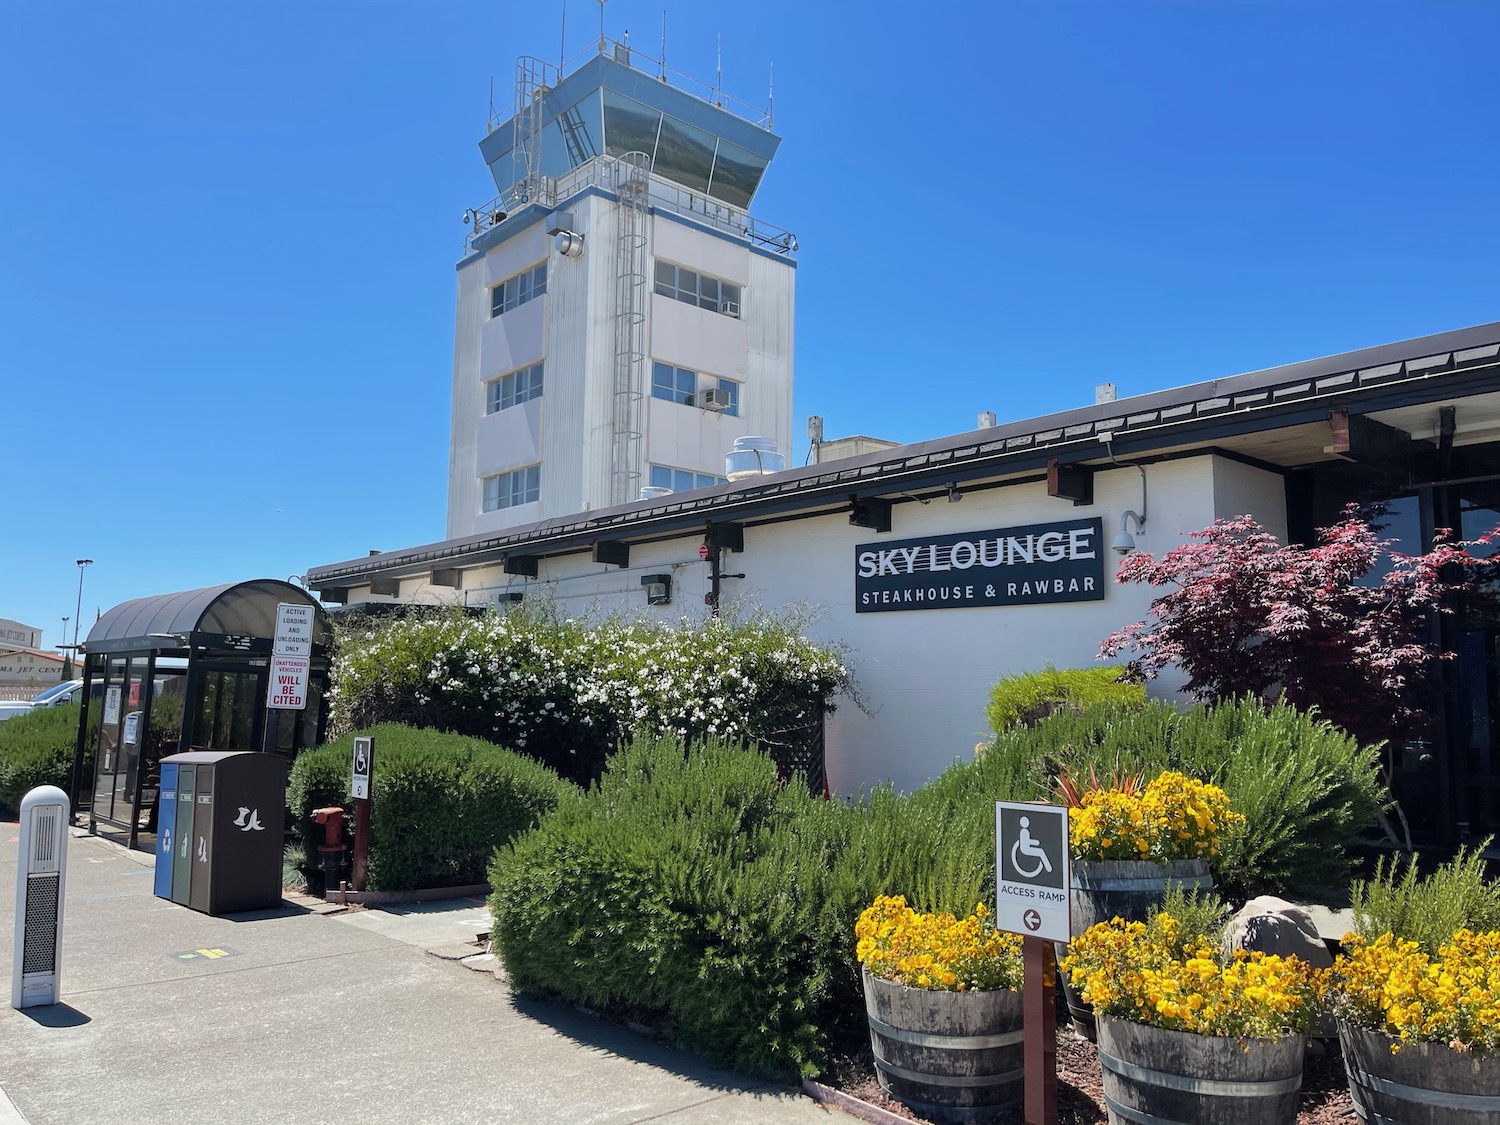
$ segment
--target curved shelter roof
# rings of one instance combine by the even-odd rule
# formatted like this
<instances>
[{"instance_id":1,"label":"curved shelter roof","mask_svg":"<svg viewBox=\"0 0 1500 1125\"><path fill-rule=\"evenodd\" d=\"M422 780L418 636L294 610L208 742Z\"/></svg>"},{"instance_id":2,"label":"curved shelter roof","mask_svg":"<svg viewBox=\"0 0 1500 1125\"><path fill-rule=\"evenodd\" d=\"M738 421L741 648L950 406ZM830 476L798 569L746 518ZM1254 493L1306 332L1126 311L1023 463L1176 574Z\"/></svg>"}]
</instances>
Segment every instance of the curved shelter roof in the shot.
<instances>
[{"instance_id":1,"label":"curved shelter roof","mask_svg":"<svg viewBox=\"0 0 1500 1125\"><path fill-rule=\"evenodd\" d=\"M313 596L288 581L261 579L133 599L113 607L92 626L84 647L88 654L179 649L195 645L244 651L268 649L275 632L277 605L283 603L309 605L315 609L314 644L327 645L330 633L324 610Z\"/></svg>"}]
</instances>

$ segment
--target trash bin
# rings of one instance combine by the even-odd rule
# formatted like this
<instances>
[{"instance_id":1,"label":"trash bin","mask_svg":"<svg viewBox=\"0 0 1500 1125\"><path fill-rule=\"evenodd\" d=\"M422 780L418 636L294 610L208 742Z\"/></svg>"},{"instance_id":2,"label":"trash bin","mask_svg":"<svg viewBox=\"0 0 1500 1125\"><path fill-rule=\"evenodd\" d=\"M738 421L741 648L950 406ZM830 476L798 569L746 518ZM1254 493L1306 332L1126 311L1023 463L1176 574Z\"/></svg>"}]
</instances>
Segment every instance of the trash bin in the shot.
<instances>
[{"instance_id":1,"label":"trash bin","mask_svg":"<svg viewBox=\"0 0 1500 1125\"><path fill-rule=\"evenodd\" d=\"M286 768L280 755L250 751L194 751L162 758L161 809L154 894L213 916L276 906L281 903Z\"/></svg>"}]
</instances>

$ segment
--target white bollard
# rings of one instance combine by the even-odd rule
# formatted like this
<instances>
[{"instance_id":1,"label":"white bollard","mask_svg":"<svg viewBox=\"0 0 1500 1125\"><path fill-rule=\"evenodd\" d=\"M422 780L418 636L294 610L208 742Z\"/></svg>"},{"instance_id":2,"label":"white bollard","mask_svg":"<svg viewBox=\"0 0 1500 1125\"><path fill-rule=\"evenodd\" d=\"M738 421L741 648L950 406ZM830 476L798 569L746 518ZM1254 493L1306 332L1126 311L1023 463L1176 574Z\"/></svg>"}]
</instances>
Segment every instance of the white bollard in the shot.
<instances>
[{"instance_id":1,"label":"white bollard","mask_svg":"<svg viewBox=\"0 0 1500 1125\"><path fill-rule=\"evenodd\" d=\"M56 786L40 786L28 792L20 804L12 1005L16 1009L60 1002L60 967L70 798Z\"/></svg>"}]
</instances>

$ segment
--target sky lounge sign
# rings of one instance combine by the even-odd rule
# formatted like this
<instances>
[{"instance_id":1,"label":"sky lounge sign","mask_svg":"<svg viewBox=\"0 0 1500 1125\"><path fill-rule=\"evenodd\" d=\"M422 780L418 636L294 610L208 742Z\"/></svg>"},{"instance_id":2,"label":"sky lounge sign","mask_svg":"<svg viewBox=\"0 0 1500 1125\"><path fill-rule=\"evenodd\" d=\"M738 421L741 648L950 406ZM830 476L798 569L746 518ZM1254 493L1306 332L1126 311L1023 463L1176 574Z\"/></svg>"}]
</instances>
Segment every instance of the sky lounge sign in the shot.
<instances>
[{"instance_id":1,"label":"sky lounge sign","mask_svg":"<svg viewBox=\"0 0 1500 1125\"><path fill-rule=\"evenodd\" d=\"M878 612L1103 600L1104 574L1101 519L1095 518L856 545L855 612Z\"/></svg>"}]
</instances>

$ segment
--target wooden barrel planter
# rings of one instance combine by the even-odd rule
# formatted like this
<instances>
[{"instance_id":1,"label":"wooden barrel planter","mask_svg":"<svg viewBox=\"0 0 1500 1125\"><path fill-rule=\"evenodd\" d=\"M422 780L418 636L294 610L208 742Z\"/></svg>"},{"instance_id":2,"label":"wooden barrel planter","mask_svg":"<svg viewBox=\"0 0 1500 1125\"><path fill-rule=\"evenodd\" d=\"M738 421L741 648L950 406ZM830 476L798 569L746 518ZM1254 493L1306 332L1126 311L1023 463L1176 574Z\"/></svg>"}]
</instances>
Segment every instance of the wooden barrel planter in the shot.
<instances>
[{"instance_id":1,"label":"wooden barrel planter","mask_svg":"<svg viewBox=\"0 0 1500 1125\"><path fill-rule=\"evenodd\" d=\"M1114 1017L1102 1016L1098 1017L1098 1055L1102 1070L1104 1096L1110 1125L1292 1125L1296 1122L1306 1037L1297 1033L1275 1040L1223 1038L1155 1028Z\"/></svg>"},{"instance_id":2,"label":"wooden barrel planter","mask_svg":"<svg viewBox=\"0 0 1500 1125\"><path fill-rule=\"evenodd\" d=\"M1020 1106L1024 1090L1022 993L1009 990L951 992L910 988L864 972L863 981L873 1051L879 1084L889 1094L935 1123L966 1123L985 1119L999 1111Z\"/></svg>"},{"instance_id":3,"label":"wooden barrel planter","mask_svg":"<svg viewBox=\"0 0 1500 1125\"><path fill-rule=\"evenodd\" d=\"M1500 1125L1500 1055L1476 1055L1434 1043L1402 1043L1398 1053L1392 1054L1393 1037L1340 1021L1339 1036L1353 1103L1361 1118L1369 1125Z\"/></svg>"},{"instance_id":4,"label":"wooden barrel planter","mask_svg":"<svg viewBox=\"0 0 1500 1125\"><path fill-rule=\"evenodd\" d=\"M1070 903L1070 922L1073 935L1082 935L1091 925L1118 917L1126 921L1145 921L1152 908L1160 905L1170 884L1205 895L1214 885L1207 860L1197 859L1164 863L1123 860L1089 861L1075 859L1072 863L1072 895ZM1096 1037L1093 1010L1074 990L1066 973L1059 973L1074 1029L1092 1042ZM1057 946L1059 962L1066 954L1066 946Z\"/></svg>"}]
</instances>

